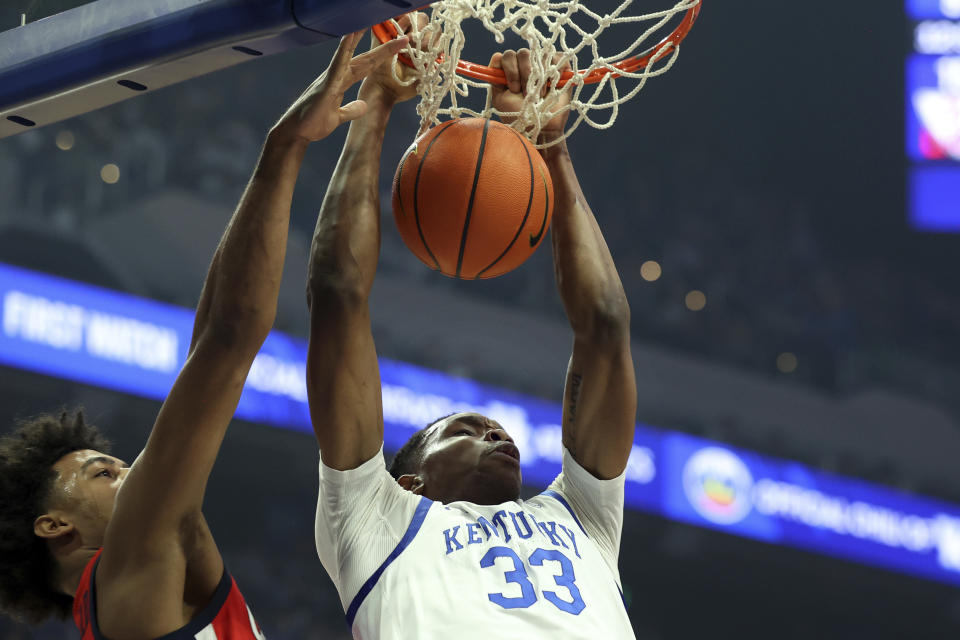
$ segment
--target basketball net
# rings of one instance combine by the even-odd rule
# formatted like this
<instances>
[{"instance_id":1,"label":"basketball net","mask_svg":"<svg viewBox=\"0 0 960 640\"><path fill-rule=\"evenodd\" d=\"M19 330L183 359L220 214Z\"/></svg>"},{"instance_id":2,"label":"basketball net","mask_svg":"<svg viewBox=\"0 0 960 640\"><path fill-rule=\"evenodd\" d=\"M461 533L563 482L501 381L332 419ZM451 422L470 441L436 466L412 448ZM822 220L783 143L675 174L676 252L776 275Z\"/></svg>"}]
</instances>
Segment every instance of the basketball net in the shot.
<instances>
[{"instance_id":1,"label":"basketball net","mask_svg":"<svg viewBox=\"0 0 960 640\"><path fill-rule=\"evenodd\" d=\"M673 19L698 7L700 0L680 0L671 8L641 15L626 15L634 0L625 0L611 13L603 15L593 12L579 0L439 0L428 11L429 22L422 28L413 21L410 46L404 51L415 72L407 84L419 81L419 102L417 111L421 119L421 132L439 123L443 115L450 118L499 116L514 121L510 125L536 143L541 129L552 118L565 111L575 112L562 136L537 147L543 148L561 142L584 123L598 129L609 129L618 118L620 105L637 95L651 78L667 73L679 56L679 40L653 40ZM532 67L522 108L519 112L502 112L492 107L489 82L457 74L457 68L466 40L461 24L465 19L477 19L502 44L507 31L515 33L528 43ZM624 49L612 55L602 56L597 39L609 26L629 23L639 25L639 36ZM464 105L472 87L487 91L486 105L481 112ZM650 59L640 67L632 70L622 64L645 50ZM563 78L562 71L568 64L573 77ZM570 91L570 103L563 104L563 94ZM394 75L402 82L395 63ZM607 88L608 98L601 98Z\"/></svg>"}]
</instances>

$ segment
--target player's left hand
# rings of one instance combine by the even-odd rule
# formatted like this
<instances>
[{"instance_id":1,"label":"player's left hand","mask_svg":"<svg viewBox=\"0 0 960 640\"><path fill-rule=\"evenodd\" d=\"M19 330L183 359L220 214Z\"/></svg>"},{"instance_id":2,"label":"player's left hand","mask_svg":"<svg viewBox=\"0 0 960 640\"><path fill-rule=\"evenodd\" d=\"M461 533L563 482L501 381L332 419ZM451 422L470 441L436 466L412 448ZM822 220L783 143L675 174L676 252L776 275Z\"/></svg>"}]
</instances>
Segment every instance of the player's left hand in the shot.
<instances>
[{"instance_id":1,"label":"player's left hand","mask_svg":"<svg viewBox=\"0 0 960 640\"><path fill-rule=\"evenodd\" d=\"M493 54L488 66L497 69L502 69L506 77L507 85L491 85L492 104L497 110L505 112L519 112L522 108L531 70L531 54L529 49L523 48L518 50L509 50ZM547 135L562 133L566 125L569 113L566 107L570 100L570 83L566 88L560 91L557 102L549 108L557 114L541 127L541 135ZM502 120L509 125L515 118L506 117ZM562 72L569 68L569 65L563 65ZM548 86L544 91L544 96L550 90Z\"/></svg>"},{"instance_id":2,"label":"player's left hand","mask_svg":"<svg viewBox=\"0 0 960 640\"><path fill-rule=\"evenodd\" d=\"M274 127L273 134L280 137L312 142L325 138L343 123L362 117L366 113L367 105L362 99L343 105L344 95L351 86L386 64L407 44L407 37L401 37L378 46L358 56L352 56L365 31L358 31L343 37L329 66L304 92L291 106Z\"/></svg>"}]
</instances>

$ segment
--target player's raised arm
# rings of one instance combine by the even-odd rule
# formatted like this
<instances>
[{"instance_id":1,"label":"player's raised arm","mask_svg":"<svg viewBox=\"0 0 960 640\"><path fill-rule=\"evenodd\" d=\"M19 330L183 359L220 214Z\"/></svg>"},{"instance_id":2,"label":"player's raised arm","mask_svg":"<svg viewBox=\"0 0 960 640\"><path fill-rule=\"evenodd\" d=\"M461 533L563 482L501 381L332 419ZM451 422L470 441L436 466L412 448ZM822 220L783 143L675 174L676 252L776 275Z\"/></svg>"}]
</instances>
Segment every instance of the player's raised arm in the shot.
<instances>
[{"instance_id":1,"label":"player's raised arm","mask_svg":"<svg viewBox=\"0 0 960 640\"><path fill-rule=\"evenodd\" d=\"M363 115L366 106L358 101L341 107L344 91L378 65L391 58L401 43L391 43L370 54L350 59L362 33L345 36L329 68L293 105L269 133L250 183L218 246L201 295L190 354L160 412L144 450L131 467L117 495L114 514L105 534L104 549L97 575L98 603L111 602L99 624L108 637L155 637L180 626L185 599L190 595L209 598L221 577L223 564L199 513L207 481L226 430L236 408L247 373L274 320L284 259L292 193L307 144L325 137L342 123ZM140 606L148 594L153 603L147 612ZM144 626L146 617L156 622Z\"/></svg>"},{"instance_id":2,"label":"player's raised arm","mask_svg":"<svg viewBox=\"0 0 960 640\"><path fill-rule=\"evenodd\" d=\"M618 273L599 227L580 187L566 144L560 143L542 151L554 183L555 207L551 231L557 284L574 336L574 346L567 373L563 406L563 443L580 465L600 479L614 478L624 471L632 447L637 399L635 377L630 348L629 307ZM503 111L517 111L530 71L529 50L494 55L491 65L503 68L510 85L504 89L494 89L495 104ZM541 143L554 138L563 131L567 115L564 111L541 130Z\"/></svg>"},{"instance_id":3,"label":"player's raised arm","mask_svg":"<svg viewBox=\"0 0 960 640\"><path fill-rule=\"evenodd\" d=\"M612 258L595 218L581 190L565 142L543 152L553 179L556 198L552 232L556 280L567 315L574 332L573 352L568 366L563 405L563 443L576 460L596 477L603 479L619 476L625 468L632 448L636 418L637 396L635 375L630 346L630 313L628 303Z\"/></svg>"},{"instance_id":4,"label":"player's raised arm","mask_svg":"<svg viewBox=\"0 0 960 640\"><path fill-rule=\"evenodd\" d=\"M307 383L312 422L324 464L339 470L352 469L374 456L380 448L383 437L381 390L377 357L371 331L368 300L378 262L380 238L379 182L381 149L387 122L394 104L415 96L415 89L395 82L388 64L371 73L361 86L358 97L368 104L367 114L351 123L345 144L321 207L312 241L307 284L307 298L311 316L307 371Z\"/></svg>"}]
</instances>

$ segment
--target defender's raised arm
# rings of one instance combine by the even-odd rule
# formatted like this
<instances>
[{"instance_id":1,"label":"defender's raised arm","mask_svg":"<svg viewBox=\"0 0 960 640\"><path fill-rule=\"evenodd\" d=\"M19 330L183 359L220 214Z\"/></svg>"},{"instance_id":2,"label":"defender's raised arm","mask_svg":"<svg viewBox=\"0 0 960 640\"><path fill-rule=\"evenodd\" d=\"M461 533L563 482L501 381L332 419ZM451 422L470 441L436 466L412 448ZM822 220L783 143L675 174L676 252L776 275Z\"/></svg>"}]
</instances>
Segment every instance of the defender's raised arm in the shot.
<instances>
[{"instance_id":1,"label":"defender's raised arm","mask_svg":"<svg viewBox=\"0 0 960 640\"><path fill-rule=\"evenodd\" d=\"M100 611L100 628L110 637L158 637L177 629L191 619L184 601L189 598L201 605L212 595L223 575L223 563L200 511L207 480L228 425L237 406L249 368L273 324L283 265L293 190L307 144L326 137L341 123L360 116L366 107L358 101L341 107L344 91L373 68L391 57L402 42L385 45L378 51L350 60L361 33L345 36L329 69L300 97L269 133L250 183L217 248L200 300L189 356L159 414L145 448L127 474L117 494L113 517L106 531L97 579L97 599Z\"/></svg>"}]
</instances>

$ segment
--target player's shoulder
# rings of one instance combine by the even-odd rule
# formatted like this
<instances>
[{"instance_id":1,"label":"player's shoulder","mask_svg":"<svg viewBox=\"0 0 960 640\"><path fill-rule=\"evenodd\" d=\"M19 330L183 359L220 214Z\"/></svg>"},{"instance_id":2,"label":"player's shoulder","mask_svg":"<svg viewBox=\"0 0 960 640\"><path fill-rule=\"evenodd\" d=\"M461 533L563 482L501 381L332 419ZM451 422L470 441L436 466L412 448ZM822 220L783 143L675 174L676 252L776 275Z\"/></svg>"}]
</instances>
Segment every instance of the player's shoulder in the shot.
<instances>
[{"instance_id":1,"label":"player's shoulder","mask_svg":"<svg viewBox=\"0 0 960 640\"><path fill-rule=\"evenodd\" d=\"M378 510L389 508L411 509L415 507L416 496L404 489L392 476L384 464L384 457L382 448L369 459L352 469L340 470L327 466L321 458L319 462L319 488L320 508L331 516L335 513L342 514L346 511L367 511L374 508Z\"/></svg>"},{"instance_id":2,"label":"player's shoulder","mask_svg":"<svg viewBox=\"0 0 960 640\"><path fill-rule=\"evenodd\" d=\"M555 483L548 488L524 502L535 510L542 510L560 513L563 515L571 517L577 524L580 529L583 529L579 518L572 505L571 502L558 485Z\"/></svg>"}]
</instances>

